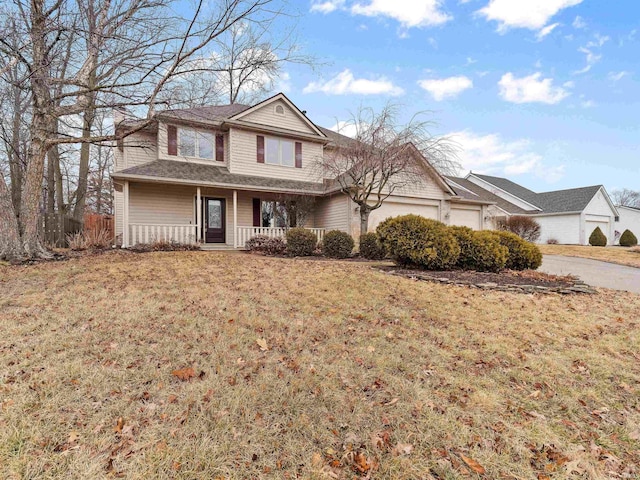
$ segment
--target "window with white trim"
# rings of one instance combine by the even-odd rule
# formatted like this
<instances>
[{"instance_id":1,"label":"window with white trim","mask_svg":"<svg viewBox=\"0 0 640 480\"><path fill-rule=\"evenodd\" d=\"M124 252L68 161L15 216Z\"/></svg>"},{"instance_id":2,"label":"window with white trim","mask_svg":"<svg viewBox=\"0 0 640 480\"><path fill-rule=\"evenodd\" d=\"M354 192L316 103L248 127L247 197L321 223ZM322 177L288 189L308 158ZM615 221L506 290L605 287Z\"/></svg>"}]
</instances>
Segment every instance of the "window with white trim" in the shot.
<instances>
[{"instance_id":1,"label":"window with white trim","mask_svg":"<svg viewBox=\"0 0 640 480\"><path fill-rule=\"evenodd\" d=\"M178 142L179 146L179 154L182 156L191 157L210 160L214 159L214 142L215 138L213 133L200 131L186 128L178 128L179 136Z\"/></svg>"},{"instance_id":2,"label":"window with white trim","mask_svg":"<svg viewBox=\"0 0 640 480\"><path fill-rule=\"evenodd\" d=\"M295 150L294 152L295 145L293 141L291 141L275 138L265 137L265 163L269 164L293 167L295 166Z\"/></svg>"}]
</instances>

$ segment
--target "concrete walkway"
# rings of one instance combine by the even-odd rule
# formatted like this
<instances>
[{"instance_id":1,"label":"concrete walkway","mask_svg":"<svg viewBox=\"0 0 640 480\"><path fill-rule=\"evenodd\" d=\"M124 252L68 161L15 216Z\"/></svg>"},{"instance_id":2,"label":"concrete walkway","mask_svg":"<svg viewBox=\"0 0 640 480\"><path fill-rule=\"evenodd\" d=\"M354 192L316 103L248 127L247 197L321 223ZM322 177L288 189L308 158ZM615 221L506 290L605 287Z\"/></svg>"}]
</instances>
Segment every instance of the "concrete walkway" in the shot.
<instances>
[{"instance_id":1,"label":"concrete walkway","mask_svg":"<svg viewBox=\"0 0 640 480\"><path fill-rule=\"evenodd\" d=\"M595 260L576 257L561 256L555 255L544 255L542 265L539 270L550 274L561 275L575 275L590 286L601 287L618 290L627 291L640 294L640 268L626 266Z\"/></svg>"}]
</instances>

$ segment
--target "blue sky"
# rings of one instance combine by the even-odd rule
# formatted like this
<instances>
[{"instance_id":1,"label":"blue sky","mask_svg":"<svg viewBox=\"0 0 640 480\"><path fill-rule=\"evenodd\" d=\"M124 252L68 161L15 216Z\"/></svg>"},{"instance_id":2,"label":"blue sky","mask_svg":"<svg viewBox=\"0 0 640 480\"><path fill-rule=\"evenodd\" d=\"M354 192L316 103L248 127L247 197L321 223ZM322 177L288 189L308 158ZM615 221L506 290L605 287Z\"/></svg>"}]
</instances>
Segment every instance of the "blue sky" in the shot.
<instances>
[{"instance_id":1,"label":"blue sky","mask_svg":"<svg viewBox=\"0 0 640 480\"><path fill-rule=\"evenodd\" d=\"M288 96L318 124L329 127L346 118L361 105L378 109L389 101L402 104L407 119L418 111L432 111L440 134L454 134L461 147L460 161L467 170L508 177L536 192L604 183L608 190L625 187L640 189L640 2L636 0L405 0L302 0L293 4L299 9L298 36L305 51L328 63L315 72L299 66L288 66L282 86Z\"/></svg>"}]
</instances>

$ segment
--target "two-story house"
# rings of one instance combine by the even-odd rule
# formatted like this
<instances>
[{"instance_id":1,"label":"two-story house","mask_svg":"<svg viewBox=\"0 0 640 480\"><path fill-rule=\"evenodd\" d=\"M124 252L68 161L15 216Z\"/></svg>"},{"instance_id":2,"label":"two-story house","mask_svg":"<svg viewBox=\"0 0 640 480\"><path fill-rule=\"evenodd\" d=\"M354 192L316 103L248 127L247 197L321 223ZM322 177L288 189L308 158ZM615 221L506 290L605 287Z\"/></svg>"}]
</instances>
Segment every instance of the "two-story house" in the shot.
<instances>
[{"instance_id":1,"label":"two-story house","mask_svg":"<svg viewBox=\"0 0 640 480\"><path fill-rule=\"evenodd\" d=\"M359 231L358 207L328 179L322 178L321 160L336 143L347 137L317 126L282 93L253 106L237 104L164 111L156 115L151 125L128 136L115 147L115 168L112 176L115 186L116 241L125 247L157 240L201 243L224 248L242 248L248 239L258 234L280 236L285 234L285 226L275 213L278 201L288 194L314 197L313 210L306 218L304 227L313 229L320 241L325 231L336 229L345 231L356 237ZM379 222L390 216L413 213L452 224L464 224L476 229L491 228L490 202L458 196L441 175L417 151L424 173L418 183L389 197L382 207L370 215L370 228L374 229ZM116 129L131 128L136 124L118 119Z\"/></svg>"}]
</instances>

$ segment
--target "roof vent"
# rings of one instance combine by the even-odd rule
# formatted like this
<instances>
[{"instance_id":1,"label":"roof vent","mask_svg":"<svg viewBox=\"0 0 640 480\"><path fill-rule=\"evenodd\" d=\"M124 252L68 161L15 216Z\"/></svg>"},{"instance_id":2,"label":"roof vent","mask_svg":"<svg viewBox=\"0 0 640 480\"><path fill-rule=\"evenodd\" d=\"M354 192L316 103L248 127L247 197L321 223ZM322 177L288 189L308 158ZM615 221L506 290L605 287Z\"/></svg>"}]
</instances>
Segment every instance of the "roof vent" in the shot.
<instances>
[{"instance_id":1,"label":"roof vent","mask_svg":"<svg viewBox=\"0 0 640 480\"><path fill-rule=\"evenodd\" d=\"M278 115L284 116L285 114L285 110L283 106L281 105L276 105L274 111L275 109L275 113Z\"/></svg>"}]
</instances>

